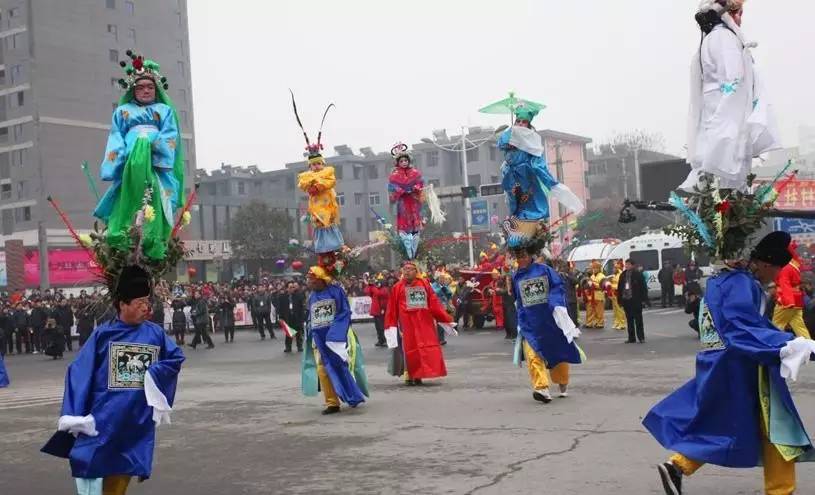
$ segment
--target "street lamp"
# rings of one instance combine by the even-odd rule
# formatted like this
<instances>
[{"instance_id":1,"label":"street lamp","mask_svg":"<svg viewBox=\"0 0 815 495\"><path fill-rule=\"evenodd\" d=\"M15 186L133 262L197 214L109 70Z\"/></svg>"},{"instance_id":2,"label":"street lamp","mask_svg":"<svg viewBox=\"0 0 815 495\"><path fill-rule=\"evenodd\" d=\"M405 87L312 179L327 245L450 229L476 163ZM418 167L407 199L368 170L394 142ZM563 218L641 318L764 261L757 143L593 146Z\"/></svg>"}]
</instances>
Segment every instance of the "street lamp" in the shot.
<instances>
[{"instance_id":1,"label":"street lamp","mask_svg":"<svg viewBox=\"0 0 815 495\"><path fill-rule=\"evenodd\" d=\"M451 142L447 135L446 130L442 129L433 131L433 141L426 138L421 141L427 142L444 151L451 152L460 152L464 187L469 187L469 182L467 152L471 150L476 149L485 143L492 140L493 136L477 140L471 140L467 138L464 126L461 126L461 139L459 143ZM466 234L468 238L468 242L469 260L470 266L475 266L474 247L472 238L471 209L471 202L469 197L465 197L465 216ZM440 145L440 141L446 143Z\"/></svg>"}]
</instances>

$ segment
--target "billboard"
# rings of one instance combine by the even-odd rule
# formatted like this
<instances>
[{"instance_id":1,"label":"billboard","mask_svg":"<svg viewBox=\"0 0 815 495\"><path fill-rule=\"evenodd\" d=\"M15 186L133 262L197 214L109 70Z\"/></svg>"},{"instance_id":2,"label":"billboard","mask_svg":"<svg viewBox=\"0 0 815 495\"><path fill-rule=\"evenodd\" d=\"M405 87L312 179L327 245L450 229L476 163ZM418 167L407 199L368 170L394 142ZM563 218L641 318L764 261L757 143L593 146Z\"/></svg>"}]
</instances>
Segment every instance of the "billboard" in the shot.
<instances>
[{"instance_id":1,"label":"billboard","mask_svg":"<svg viewBox=\"0 0 815 495\"><path fill-rule=\"evenodd\" d=\"M489 215L489 208L487 200L471 200L471 227L473 232L487 232L490 230Z\"/></svg>"},{"instance_id":2,"label":"billboard","mask_svg":"<svg viewBox=\"0 0 815 495\"><path fill-rule=\"evenodd\" d=\"M78 248L52 248L48 250L49 272L49 281L52 286L90 286L99 284L98 266L91 260L90 255L85 249ZM40 283L40 258L38 249L28 249L25 255L24 263L25 285L29 287L38 287Z\"/></svg>"}]
</instances>

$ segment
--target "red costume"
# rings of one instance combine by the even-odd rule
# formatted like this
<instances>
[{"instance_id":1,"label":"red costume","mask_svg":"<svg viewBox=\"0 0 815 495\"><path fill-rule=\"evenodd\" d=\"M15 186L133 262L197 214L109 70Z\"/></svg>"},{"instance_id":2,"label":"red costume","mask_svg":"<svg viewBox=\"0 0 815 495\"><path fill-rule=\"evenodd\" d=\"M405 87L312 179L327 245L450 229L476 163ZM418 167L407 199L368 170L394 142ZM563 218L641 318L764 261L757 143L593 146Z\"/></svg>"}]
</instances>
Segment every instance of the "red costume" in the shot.
<instances>
[{"instance_id":1,"label":"red costume","mask_svg":"<svg viewBox=\"0 0 815 495\"><path fill-rule=\"evenodd\" d=\"M782 307L804 308L804 296L801 287L800 265L798 261L793 259L790 263L783 267L779 273L776 280L777 294L777 303Z\"/></svg>"},{"instance_id":2,"label":"red costume","mask_svg":"<svg viewBox=\"0 0 815 495\"><path fill-rule=\"evenodd\" d=\"M390 289L387 287L378 287L372 284L365 287L365 294L371 298L370 316L374 317L383 316L387 307L390 293Z\"/></svg>"},{"instance_id":3,"label":"red costume","mask_svg":"<svg viewBox=\"0 0 815 495\"><path fill-rule=\"evenodd\" d=\"M401 332L405 363L409 379L421 379L447 376L446 369L435 322L452 323L453 319L447 312L427 281L418 278L410 283L402 279L392 289L385 315L386 332L396 332L397 325Z\"/></svg>"}]
</instances>

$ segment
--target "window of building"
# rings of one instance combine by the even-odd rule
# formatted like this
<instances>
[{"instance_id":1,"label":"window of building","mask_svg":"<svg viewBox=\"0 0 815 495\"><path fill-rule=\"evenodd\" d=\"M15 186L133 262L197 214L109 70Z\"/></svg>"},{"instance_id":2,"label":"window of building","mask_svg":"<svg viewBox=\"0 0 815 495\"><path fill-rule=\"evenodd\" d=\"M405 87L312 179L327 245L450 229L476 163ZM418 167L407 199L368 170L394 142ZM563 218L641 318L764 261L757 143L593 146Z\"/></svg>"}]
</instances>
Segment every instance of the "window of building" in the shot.
<instances>
[{"instance_id":1,"label":"window of building","mask_svg":"<svg viewBox=\"0 0 815 495\"><path fill-rule=\"evenodd\" d=\"M361 167L357 166L353 166L353 178L356 179L360 179L360 175Z\"/></svg>"},{"instance_id":2,"label":"window of building","mask_svg":"<svg viewBox=\"0 0 815 495\"><path fill-rule=\"evenodd\" d=\"M12 187L10 183L7 183L0 185L0 200L6 200L11 199L11 195Z\"/></svg>"},{"instance_id":3,"label":"window of building","mask_svg":"<svg viewBox=\"0 0 815 495\"><path fill-rule=\"evenodd\" d=\"M16 7L9 10L9 17L12 18L18 17L20 15L20 11L19 7Z\"/></svg>"},{"instance_id":4,"label":"window of building","mask_svg":"<svg viewBox=\"0 0 815 495\"><path fill-rule=\"evenodd\" d=\"M239 181L241 182L238 182L238 194L241 195L245 195L245 184L243 181Z\"/></svg>"},{"instance_id":5,"label":"window of building","mask_svg":"<svg viewBox=\"0 0 815 495\"><path fill-rule=\"evenodd\" d=\"M106 0L106 7L110 9L114 9L116 8L115 4L115 0Z\"/></svg>"},{"instance_id":6,"label":"window of building","mask_svg":"<svg viewBox=\"0 0 815 495\"><path fill-rule=\"evenodd\" d=\"M25 100L25 91L21 91L17 93L16 102L17 102L17 106L20 107L24 106Z\"/></svg>"},{"instance_id":7,"label":"window of building","mask_svg":"<svg viewBox=\"0 0 815 495\"><path fill-rule=\"evenodd\" d=\"M21 81L21 71L22 67L19 63L11 66L9 71L11 84L15 84Z\"/></svg>"},{"instance_id":8,"label":"window of building","mask_svg":"<svg viewBox=\"0 0 815 495\"><path fill-rule=\"evenodd\" d=\"M494 146L489 146L489 155L490 161L496 161L497 159L497 148Z\"/></svg>"},{"instance_id":9,"label":"window of building","mask_svg":"<svg viewBox=\"0 0 815 495\"><path fill-rule=\"evenodd\" d=\"M374 165L369 167L367 172L369 180L370 179L377 179L378 177L378 167Z\"/></svg>"},{"instance_id":10,"label":"window of building","mask_svg":"<svg viewBox=\"0 0 815 495\"><path fill-rule=\"evenodd\" d=\"M13 233L14 227L14 212L10 209L2 210L2 231L3 235L8 235Z\"/></svg>"},{"instance_id":11,"label":"window of building","mask_svg":"<svg viewBox=\"0 0 815 495\"><path fill-rule=\"evenodd\" d=\"M354 220L356 220L356 232L362 232L362 218L358 217Z\"/></svg>"},{"instance_id":12,"label":"window of building","mask_svg":"<svg viewBox=\"0 0 815 495\"><path fill-rule=\"evenodd\" d=\"M376 219L371 217L369 217L368 222L368 230L371 231L375 231L379 229L379 225Z\"/></svg>"},{"instance_id":13,"label":"window of building","mask_svg":"<svg viewBox=\"0 0 815 495\"><path fill-rule=\"evenodd\" d=\"M180 90L179 88L179 101L184 102L182 103L187 103L187 94L186 89L181 88Z\"/></svg>"},{"instance_id":14,"label":"window of building","mask_svg":"<svg viewBox=\"0 0 815 495\"><path fill-rule=\"evenodd\" d=\"M14 49L22 48L24 40L24 33L17 33L12 36L8 38L10 44L9 48Z\"/></svg>"},{"instance_id":15,"label":"window of building","mask_svg":"<svg viewBox=\"0 0 815 495\"><path fill-rule=\"evenodd\" d=\"M110 80L111 87L116 88L120 87L118 80L120 78L112 77Z\"/></svg>"},{"instance_id":16,"label":"window of building","mask_svg":"<svg viewBox=\"0 0 815 495\"><path fill-rule=\"evenodd\" d=\"M17 199L21 199L25 198L28 194L28 185L27 181L21 181L17 182Z\"/></svg>"},{"instance_id":17,"label":"window of building","mask_svg":"<svg viewBox=\"0 0 815 495\"><path fill-rule=\"evenodd\" d=\"M499 176L493 175L490 178L490 183L498 183L500 180Z\"/></svg>"},{"instance_id":18,"label":"window of building","mask_svg":"<svg viewBox=\"0 0 815 495\"><path fill-rule=\"evenodd\" d=\"M340 206L344 206L345 204L345 193L341 192L342 193L337 193L336 196L338 203Z\"/></svg>"},{"instance_id":19,"label":"window of building","mask_svg":"<svg viewBox=\"0 0 815 495\"><path fill-rule=\"evenodd\" d=\"M25 159L25 150L16 150L11 153L12 159L12 165L15 166L22 166Z\"/></svg>"},{"instance_id":20,"label":"window of building","mask_svg":"<svg viewBox=\"0 0 815 495\"><path fill-rule=\"evenodd\" d=\"M5 84L5 68L0 68L0 84Z\"/></svg>"},{"instance_id":21,"label":"window of building","mask_svg":"<svg viewBox=\"0 0 815 495\"><path fill-rule=\"evenodd\" d=\"M430 167L434 167L438 166L439 156L439 152L437 151L430 151L427 155L427 166Z\"/></svg>"},{"instance_id":22,"label":"window of building","mask_svg":"<svg viewBox=\"0 0 815 495\"><path fill-rule=\"evenodd\" d=\"M130 1L125 1L125 11L130 15L134 15L135 13L135 7L134 2Z\"/></svg>"},{"instance_id":23,"label":"window of building","mask_svg":"<svg viewBox=\"0 0 815 495\"><path fill-rule=\"evenodd\" d=\"M203 186L205 186L204 191L209 195L214 196L216 193L216 184L214 183L208 183Z\"/></svg>"},{"instance_id":24,"label":"window of building","mask_svg":"<svg viewBox=\"0 0 815 495\"><path fill-rule=\"evenodd\" d=\"M341 221L341 231L345 234L347 234L347 223L345 218L341 218L340 223Z\"/></svg>"},{"instance_id":25,"label":"window of building","mask_svg":"<svg viewBox=\"0 0 815 495\"><path fill-rule=\"evenodd\" d=\"M188 123L188 113L186 110L182 110L180 111L181 117L181 121L182 119L183 124L187 125Z\"/></svg>"},{"instance_id":26,"label":"window of building","mask_svg":"<svg viewBox=\"0 0 815 495\"><path fill-rule=\"evenodd\" d=\"M110 62L117 63L119 62L119 54L118 50L110 49L109 52L109 58Z\"/></svg>"},{"instance_id":27,"label":"window of building","mask_svg":"<svg viewBox=\"0 0 815 495\"><path fill-rule=\"evenodd\" d=\"M431 179L427 181L428 183L428 185L432 185L435 188L439 188L440 186L440 179Z\"/></svg>"},{"instance_id":28,"label":"window of building","mask_svg":"<svg viewBox=\"0 0 815 495\"><path fill-rule=\"evenodd\" d=\"M293 190L295 186L295 182L294 177L293 175L288 175L286 178L286 188L290 190Z\"/></svg>"},{"instance_id":29,"label":"window of building","mask_svg":"<svg viewBox=\"0 0 815 495\"><path fill-rule=\"evenodd\" d=\"M118 40L118 30L117 25L113 24L108 24L107 27L107 31L108 33L113 35L114 39Z\"/></svg>"},{"instance_id":30,"label":"window of building","mask_svg":"<svg viewBox=\"0 0 815 495\"><path fill-rule=\"evenodd\" d=\"M128 32L128 37L133 45L134 47L136 44L136 33L135 29L131 28L130 28Z\"/></svg>"},{"instance_id":31,"label":"window of building","mask_svg":"<svg viewBox=\"0 0 815 495\"><path fill-rule=\"evenodd\" d=\"M23 124L18 124L13 126L13 137L15 141L21 141L23 137Z\"/></svg>"},{"instance_id":32,"label":"window of building","mask_svg":"<svg viewBox=\"0 0 815 495\"><path fill-rule=\"evenodd\" d=\"M180 12L176 12L178 25L179 27L183 27L184 26L183 21L183 17L181 12L179 11Z\"/></svg>"},{"instance_id":33,"label":"window of building","mask_svg":"<svg viewBox=\"0 0 815 495\"><path fill-rule=\"evenodd\" d=\"M363 193L354 193L354 204L358 206L362 204Z\"/></svg>"},{"instance_id":34,"label":"window of building","mask_svg":"<svg viewBox=\"0 0 815 495\"><path fill-rule=\"evenodd\" d=\"M226 181L222 181L218 183L218 186L219 194L223 196L227 196L229 195L228 184Z\"/></svg>"},{"instance_id":35,"label":"window of building","mask_svg":"<svg viewBox=\"0 0 815 495\"><path fill-rule=\"evenodd\" d=\"M261 181L257 181L255 182L254 183L254 192L257 196L257 194L262 194L262 188L263 184Z\"/></svg>"},{"instance_id":36,"label":"window of building","mask_svg":"<svg viewBox=\"0 0 815 495\"><path fill-rule=\"evenodd\" d=\"M10 159L8 153L0 154L0 179L6 179L10 178Z\"/></svg>"},{"instance_id":37,"label":"window of building","mask_svg":"<svg viewBox=\"0 0 815 495\"><path fill-rule=\"evenodd\" d=\"M177 49L183 53L184 47L184 41L180 39L178 40L177 41Z\"/></svg>"},{"instance_id":38,"label":"window of building","mask_svg":"<svg viewBox=\"0 0 815 495\"><path fill-rule=\"evenodd\" d=\"M380 192L372 192L370 193L369 194L369 205L372 206L377 206L381 204Z\"/></svg>"},{"instance_id":39,"label":"window of building","mask_svg":"<svg viewBox=\"0 0 815 495\"><path fill-rule=\"evenodd\" d=\"M15 211L15 221L18 223L32 220L31 219L31 208L27 206L28 207L16 208Z\"/></svg>"},{"instance_id":40,"label":"window of building","mask_svg":"<svg viewBox=\"0 0 815 495\"><path fill-rule=\"evenodd\" d=\"M469 186L476 187L480 187L481 183L482 183L480 174L468 174L468 176Z\"/></svg>"},{"instance_id":41,"label":"window of building","mask_svg":"<svg viewBox=\"0 0 815 495\"><path fill-rule=\"evenodd\" d=\"M3 127L1 128L0 129L0 141L7 141L9 136L9 128L7 127ZM8 157L8 154L2 154L2 156Z\"/></svg>"},{"instance_id":42,"label":"window of building","mask_svg":"<svg viewBox=\"0 0 815 495\"><path fill-rule=\"evenodd\" d=\"M335 177L338 181L343 179L343 166L341 165L336 165L335 167L334 165L335 171Z\"/></svg>"}]
</instances>

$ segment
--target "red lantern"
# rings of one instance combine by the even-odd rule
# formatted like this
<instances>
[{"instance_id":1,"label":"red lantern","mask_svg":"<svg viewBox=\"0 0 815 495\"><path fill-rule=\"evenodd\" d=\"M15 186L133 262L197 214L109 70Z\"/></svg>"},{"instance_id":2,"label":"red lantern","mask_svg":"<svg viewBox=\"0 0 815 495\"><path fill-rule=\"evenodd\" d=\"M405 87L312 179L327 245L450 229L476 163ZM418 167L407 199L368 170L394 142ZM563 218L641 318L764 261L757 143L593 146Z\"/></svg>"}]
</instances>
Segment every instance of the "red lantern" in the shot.
<instances>
[{"instance_id":1,"label":"red lantern","mask_svg":"<svg viewBox=\"0 0 815 495\"><path fill-rule=\"evenodd\" d=\"M298 271L302 269L304 265L302 261L298 260L294 260L291 265L292 269Z\"/></svg>"},{"instance_id":2,"label":"red lantern","mask_svg":"<svg viewBox=\"0 0 815 495\"><path fill-rule=\"evenodd\" d=\"M197 273L197 269L194 267L189 267L187 271L188 274L190 278L194 278L195 277Z\"/></svg>"}]
</instances>

